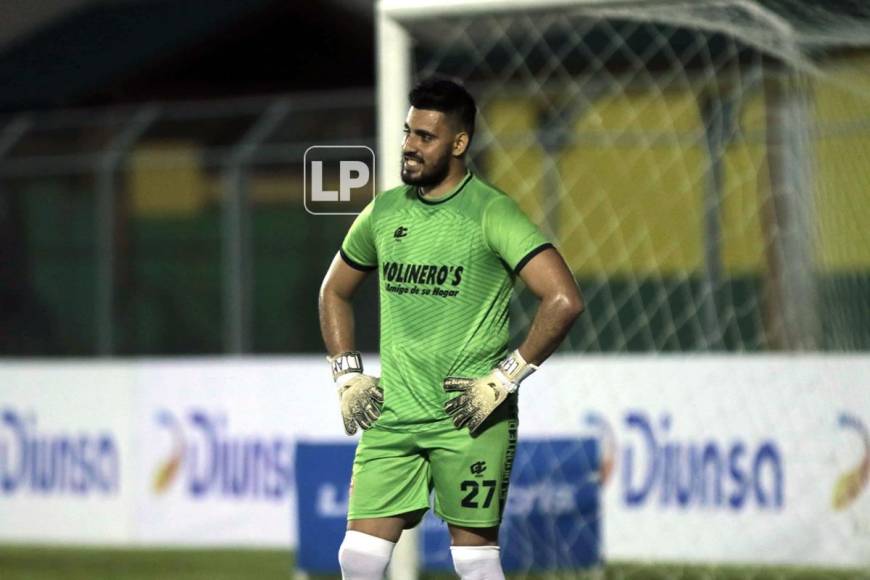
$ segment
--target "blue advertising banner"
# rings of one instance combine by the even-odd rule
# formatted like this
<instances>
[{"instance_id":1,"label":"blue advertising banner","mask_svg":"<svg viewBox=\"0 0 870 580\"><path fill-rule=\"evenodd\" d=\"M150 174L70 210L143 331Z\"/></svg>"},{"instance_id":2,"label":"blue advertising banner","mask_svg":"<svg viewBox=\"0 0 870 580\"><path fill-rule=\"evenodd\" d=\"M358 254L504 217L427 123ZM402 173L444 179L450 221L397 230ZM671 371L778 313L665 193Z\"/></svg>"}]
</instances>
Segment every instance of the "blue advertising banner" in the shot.
<instances>
[{"instance_id":1,"label":"blue advertising banner","mask_svg":"<svg viewBox=\"0 0 870 580\"><path fill-rule=\"evenodd\" d=\"M522 440L518 443L507 502L500 534L501 558L505 572L585 569L599 563L601 550L601 526L598 475L599 456L597 440L591 439L565 439ZM423 568L430 570L452 570L447 526L429 511L423 523Z\"/></svg>"},{"instance_id":2,"label":"blue advertising banner","mask_svg":"<svg viewBox=\"0 0 870 580\"><path fill-rule=\"evenodd\" d=\"M520 441L517 447L509 494L500 536L502 560L505 571L558 570L587 568L600 562L601 546L601 527L598 474L599 452L597 441L593 439L564 438ZM328 444L306 443L297 445L296 470L298 491L299 535L298 567L309 572L338 572L337 553L344 532L349 482L354 444ZM452 570L447 526L429 511L423 522L421 565L428 570Z\"/></svg>"},{"instance_id":3,"label":"blue advertising banner","mask_svg":"<svg viewBox=\"0 0 870 580\"><path fill-rule=\"evenodd\" d=\"M297 492L298 542L296 565L299 569L314 573L333 573L339 571L338 550L345 533L351 471L355 448L355 443L314 443L300 442L296 444L295 467Z\"/></svg>"}]
</instances>

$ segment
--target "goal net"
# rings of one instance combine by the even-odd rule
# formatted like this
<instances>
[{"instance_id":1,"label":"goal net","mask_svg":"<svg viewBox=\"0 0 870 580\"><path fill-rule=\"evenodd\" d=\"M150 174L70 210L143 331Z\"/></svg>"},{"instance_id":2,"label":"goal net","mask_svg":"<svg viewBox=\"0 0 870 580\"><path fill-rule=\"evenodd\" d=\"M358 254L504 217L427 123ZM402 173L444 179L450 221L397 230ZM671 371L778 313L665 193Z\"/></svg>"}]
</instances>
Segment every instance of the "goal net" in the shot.
<instances>
[{"instance_id":1,"label":"goal net","mask_svg":"<svg viewBox=\"0 0 870 580\"><path fill-rule=\"evenodd\" d=\"M518 0L381 0L379 10L380 177L394 175L408 88L416 80L436 73L462 79L479 102L478 129L472 145L471 164L478 173L513 197L556 243L582 287L588 309L563 345L563 350L583 353L686 352L856 351L870 348L870 5L860 0L556 0L535 2ZM512 307L516 335L526 330L537 301L521 288Z\"/></svg>"},{"instance_id":2,"label":"goal net","mask_svg":"<svg viewBox=\"0 0 870 580\"><path fill-rule=\"evenodd\" d=\"M854 349L870 345L867 315L868 215L870 88L870 8L861 2L751 1L639 1L534 3L494 2L398 2L391 13L405 40L391 50L390 37L382 31L380 108L383 145L392 145L384 133L400 134L409 81L437 73L464 79L480 103L479 128L473 144L473 167L512 196L555 239L583 288L589 308L565 348L586 351L660 351ZM528 325L529 297L520 292L515 313L518 330ZM389 176L396 150L381 147L382 176ZM406 64L411 76L390 74Z\"/></svg>"}]
</instances>

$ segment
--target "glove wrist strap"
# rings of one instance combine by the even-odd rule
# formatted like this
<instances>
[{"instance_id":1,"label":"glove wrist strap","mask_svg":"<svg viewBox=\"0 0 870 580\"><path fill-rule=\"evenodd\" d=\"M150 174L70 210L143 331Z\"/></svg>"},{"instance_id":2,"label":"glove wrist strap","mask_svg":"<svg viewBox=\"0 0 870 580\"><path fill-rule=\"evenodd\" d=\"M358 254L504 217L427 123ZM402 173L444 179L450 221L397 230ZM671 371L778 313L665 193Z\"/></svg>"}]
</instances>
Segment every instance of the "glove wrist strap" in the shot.
<instances>
[{"instance_id":1,"label":"glove wrist strap","mask_svg":"<svg viewBox=\"0 0 870 580\"><path fill-rule=\"evenodd\" d=\"M361 374L363 370L361 355L358 351L348 351L326 358L330 364L334 381L338 381L339 378L350 373L357 373Z\"/></svg>"},{"instance_id":2,"label":"glove wrist strap","mask_svg":"<svg viewBox=\"0 0 870 580\"><path fill-rule=\"evenodd\" d=\"M527 362L522 356L517 348L507 357L499 363L498 368L508 381L518 386L525 379L537 370L538 366Z\"/></svg>"}]
</instances>

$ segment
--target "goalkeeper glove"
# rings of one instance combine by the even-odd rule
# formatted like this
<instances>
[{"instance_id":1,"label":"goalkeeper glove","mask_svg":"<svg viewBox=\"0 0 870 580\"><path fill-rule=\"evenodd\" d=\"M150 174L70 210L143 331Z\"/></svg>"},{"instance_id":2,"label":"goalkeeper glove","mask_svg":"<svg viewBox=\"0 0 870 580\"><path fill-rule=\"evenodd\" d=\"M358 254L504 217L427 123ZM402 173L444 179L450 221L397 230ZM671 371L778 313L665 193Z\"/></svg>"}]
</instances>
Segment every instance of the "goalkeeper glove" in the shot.
<instances>
[{"instance_id":1,"label":"goalkeeper glove","mask_svg":"<svg viewBox=\"0 0 870 580\"><path fill-rule=\"evenodd\" d=\"M443 386L447 393L459 392L459 395L445 402L444 409L451 418L458 429L467 426L473 435L481 425L506 398L517 390L521 381L537 370L537 366L526 362L517 349L486 376L476 379L453 377L445 378Z\"/></svg>"},{"instance_id":2,"label":"goalkeeper glove","mask_svg":"<svg viewBox=\"0 0 870 580\"><path fill-rule=\"evenodd\" d=\"M357 432L357 425L364 430L370 428L379 417L384 398L382 390L379 386L377 378L363 374L363 369L360 353L355 351L341 353L333 357L326 357L332 368L333 378L338 389L341 412L345 431L349 436Z\"/></svg>"}]
</instances>

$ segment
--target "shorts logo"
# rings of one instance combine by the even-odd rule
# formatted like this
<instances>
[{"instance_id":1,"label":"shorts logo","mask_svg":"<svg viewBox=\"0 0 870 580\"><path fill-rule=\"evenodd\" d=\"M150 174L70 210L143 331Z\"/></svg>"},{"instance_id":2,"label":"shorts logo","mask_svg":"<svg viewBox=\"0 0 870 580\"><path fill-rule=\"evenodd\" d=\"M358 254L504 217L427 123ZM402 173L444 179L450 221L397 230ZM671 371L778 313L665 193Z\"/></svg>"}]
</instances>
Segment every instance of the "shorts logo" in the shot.
<instances>
[{"instance_id":1,"label":"shorts logo","mask_svg":"<svg viewBox=\"0 0 870 580\"><path fill-rule=\"evenodd\" d=\"M408 228L404 226L400 226L395 230L393 235L394 239L398 241L402 238L407 236L408 232Z\"/></svg>"},{"instance_id":2,"label":"shorts logo","mask_svg":"<svg viewBox=\"0 0 870 580\"><path fill-rule=\"evenodd\" d=\"M472 474L478 477L482 476L486 469L486 461L479 461L474 463L470 466L470 470Z\"/></svg>"}]
</instances>

